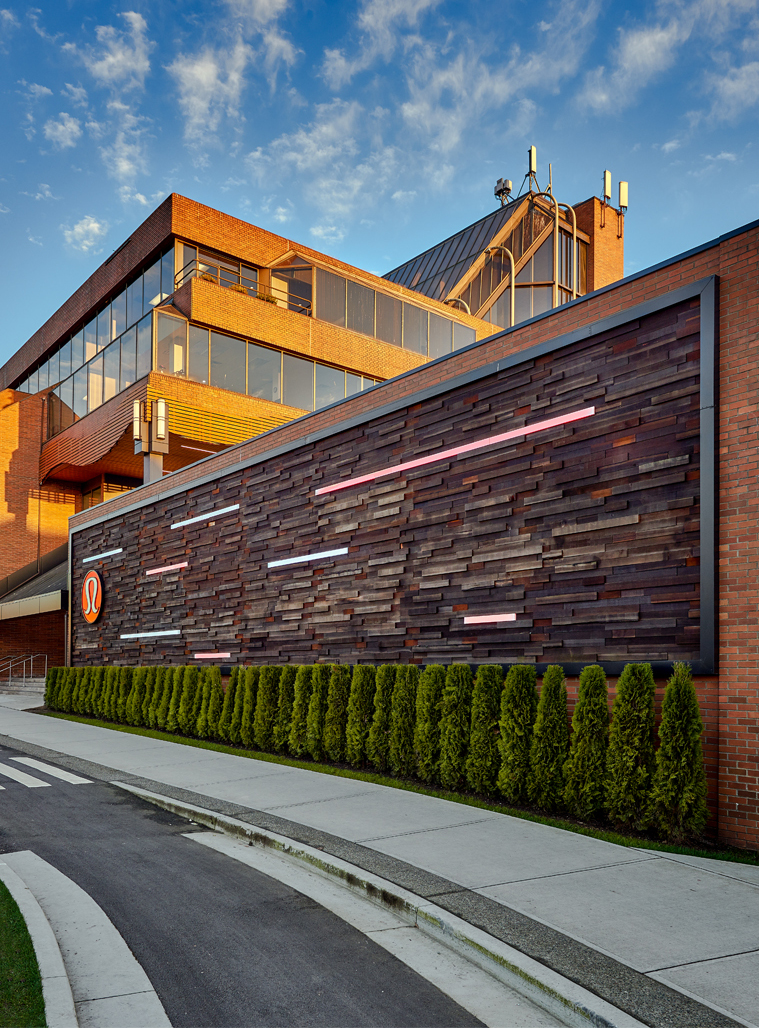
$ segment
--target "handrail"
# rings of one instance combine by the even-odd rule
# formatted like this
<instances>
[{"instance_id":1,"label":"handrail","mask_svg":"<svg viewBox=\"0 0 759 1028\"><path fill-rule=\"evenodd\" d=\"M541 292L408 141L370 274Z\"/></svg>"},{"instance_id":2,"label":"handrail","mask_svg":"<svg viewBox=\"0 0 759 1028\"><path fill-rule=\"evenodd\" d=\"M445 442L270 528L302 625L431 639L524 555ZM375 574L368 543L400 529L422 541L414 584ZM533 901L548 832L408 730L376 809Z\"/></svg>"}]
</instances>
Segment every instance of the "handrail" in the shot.
<instances>
[{"instance_id":1,"label":"handrail","mask_svg":"<svg viewBox=\"0 0 759 1028\"><path fill-rule=\"evenodd\" d=\"M23 681L25 685L27 675L26 670L27 661L29 664L29 679L34 678L34 663L35 659L44 657L45 667L43 678L47 676L48 656L46 653L37 653L35 654L26 654L21 656L9 658L0 666L0 675L4 675L5 671L8 670L8 684L11 685L13 677L13 668L19 665L23 667Z\"/></svg>"},{"instance_id":2,"label":"handrail","mask_svg":"<svg viewBox=\"0 0 759 1028\"><path fill-rule=\"evenodd\" d=\"M244 292L249 296L273 303L279 306L310 316L312 312L312 302L292 292L272 283L264 287L258 279L254 280L241 274L237 274L223 264L215 264L205 259L195 258L187 263L175 277L175 285L177 290L190 279L195 278L212 281L223 288L230 288L235 291Z\"/></svg>"}]
</instances>

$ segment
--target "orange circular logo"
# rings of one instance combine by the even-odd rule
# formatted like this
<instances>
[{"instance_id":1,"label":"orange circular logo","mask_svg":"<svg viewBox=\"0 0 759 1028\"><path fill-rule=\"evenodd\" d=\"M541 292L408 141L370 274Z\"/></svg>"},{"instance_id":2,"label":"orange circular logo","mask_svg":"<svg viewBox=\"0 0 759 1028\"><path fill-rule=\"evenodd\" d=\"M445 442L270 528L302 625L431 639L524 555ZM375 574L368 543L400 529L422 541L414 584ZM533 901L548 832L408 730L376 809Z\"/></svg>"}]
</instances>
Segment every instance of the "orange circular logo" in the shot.
<instances>
[{"instance_id":1,"label":"orange circular logo","mask_svg":"<svg viewBox=\"0 0 759 1028\"><path fill-rule=\"evenodd\" d=\"M83 582L81 596L82 610L85 620L89 623L94 623L101 613L103 594L103 587L101 578L97 571L91 570L86 575Z\"/></svg>"}]
</instances>

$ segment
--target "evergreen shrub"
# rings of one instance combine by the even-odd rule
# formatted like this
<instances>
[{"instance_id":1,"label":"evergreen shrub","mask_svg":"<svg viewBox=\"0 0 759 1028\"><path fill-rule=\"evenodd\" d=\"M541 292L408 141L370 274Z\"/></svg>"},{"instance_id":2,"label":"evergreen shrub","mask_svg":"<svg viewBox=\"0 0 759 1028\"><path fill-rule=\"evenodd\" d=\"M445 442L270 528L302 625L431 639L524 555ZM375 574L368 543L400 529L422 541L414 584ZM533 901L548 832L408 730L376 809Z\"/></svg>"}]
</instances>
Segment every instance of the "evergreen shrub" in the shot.
<instances>
[{"instance_id":1,"label":"evergreen shrub","mask_svg":"<svg viewBox=\"0 0 759 1028\"><path fill-rule=\"evenodd\" d=\"M119 670L117 700L115 714L117 720L121 723L126 723L126 704L131 688L131 684L133 668L129 667L121 667Z\"/></svg>"},{"instance_id":2,"label":"evergreen shrub","mask_svg":"<svg viewBox=\"0 0 759 1028\"><path fill-rule=\"evenodd\" d=\"M224 694L221 678L221 669L217 666L213 666L207 669L207 678L209 689L209 698L207 712L207 726L208 738L219 740L219 724L223 706Z\"/></svg>"},{"instance_id":3,"label":"evergreen shrub","mask_svg":"<svg viewBox=\"0 0 759 1028\"><path fill-rule=\"evenodd\" d=\"M530 754L534 722L537 714L538 698L536 687L536 668L532 665L512 665L506 677L501 697L500 736L501 767L498 776L498 789L508 802L521 803L527 801L527 783L530 766Z\"/></svg>"},{"instance_id":4,"label":"evergreen shrub","mask_svg":"<svg viewBox=\"0 0 759 1028\"><path fill-rule=\"evenodd\" d=\"M615 825L644 830L648 824L651 784L655 764L654 749L654 705L655 683L651 667L649 663L631 663L626 665L618 680L616 696L613 706L606 765L605 794L606 812Z\"/></svg>"},{"instance_id":5,"label":"evergreen shrub","mask_svg":"<svg viewBox=\"0 0 759 1028\"><path fill-rule=\"evenodd\" d=\"M527 784L527 790L529 801L549 813L556 810L563 804L564 786L564 767L569 753L569 730L567 696L564 672L560 665L551 665L544 672L533 733L530 754L530 767Z\"/></svg>"},{"instance_id":6,"label":"evergreen shrub","mask_svg":"<svg viewBox=\"0 0 759 1028\"><path fill-rule=\"evenodd\" d=\"M414 734L416 718L416 707L417 693L420 675L419 668L415 665L407 665L399 668L396 675L392 696L391 706L389 746L388 758L390 767L394 774L404 777L409 777L414 774L415 768Z\"/></svg>"},{"instance_id":7,"label":"evergreen shrub","mask_svg":"<svg viewBox=\"0 0 759 1028\"><path fill-rule=\"evenodd\" d=\"M609 726L608 693L605 673L599 665L589 665L582 670L579 682L578 696L573 715L569 757L564 769L565 783L564 801L569 811L578 818L586 820L599 816L604 810L604 783Z\"/></svg>"},{"instance_id":8,"label":"evergreen shrub","mask_svg":"<svg viewBox=\"0 0 759 1028\"><path fill-rule=\"evenodd\" d=\"M111 666L107 668L102 688L100 694L95 703L95 712L98 717L107 720L111 719L111 700L117 688L118 682L119 668L115 666Z\"/></svg>"},{"instance_id":9,"label":"evergreen shrub","mask_svg":"<svg viewBox=\"0 0 759 1028\"><path fill-rule=\"evenodd\" d=\"M307 751L307 720L312 688L312 665L303 665L298 667L295 680L293 706L289 739L288 742L290 753L297 757L303 756Z\"/></svg>"},{"instance_id":10,"label":"evergreen shrub","mask_svg":"<svg viewBox=\"0 0 759 1028\"><path fill-rule=\"evenodd\" d=\"M440 750L440 724L442 713L442 699L446 673L445 669L441 664L427 666L421 674L417 696L417 712L414 740L417 776L428 783L437 781L439 772Z\"/></svg>"},{"instance_id":11,"label":"evergreen shrub","mask_svg":"<svg viewBox=\"0 0 759 1028\"><path fill-rule=\"evenodd\" d=\"M328 687L327 698L327 706L324 725L324 749L328 758L335 763L341 763L345 761L346 739L346 729L351 682L351 668L347 665L333 665Z\"/></svg>"},{"instance_id":12,"label":"evergreen shrub","mask_svg":"<svg viewBox=\"0 0 759 1028\"><path fill-rule=\"evenodd\" d=\"M158 720L159 711L162 700L165 674L167 669L161 666L157 668L150 703L148 710L148 725L151 729L155 729L159 727Z\"/></svg>"},{"instance_id":13,"label":"evergreen shrub","mask_svg":"<svg viewBox=\"0 0 759 1028\"><path fill-rule=\"evenodd\" d=\"M241 742L240 733L245 693L245 682L246 668L240 666L234 688L234 699L228 733L228 741L233 745L237 745Z\"/></svg>"},{"instance_id":14,"label":"evergreen shrub","mask_svg":"<svg viewBox=\"0 0 759 1028\"><path fill-rule=\"evenodd\" d=\"M179 731L190 736L194 731L195 723L193 719L193 713L200 676L200 669L196 666L186 666L183 673L181 694L177 711L176 719Z\"/></svg>"},{"instance_id":15,"label":"evergreen shrub","mask_svg":"<svg viewBox=\"0 0 759 1028\"><path fill-rule=\"evenodd\" d=\"M244 682L243 703L240 724L240 741L245 748L253 748L255 744L254 731L254 720L259 672L259 667L255 666L246 668Z\"/></svg>"},{"instance_id":16,"label":"evergreen shrub","mask_svg":"<svg viewBox=\"0 0 759 1028\"><path fill-rule=\"evenodd\" d=\"M282 668L279 683L279 691L277 705L277 714L274 727L274 749L280 753L287 752L291 725L294 697L294 688L298 667L293 664L288 664Z\"/></svg>"},{"instance_id":17,"label":"evergreen shrub","mask_svg":"<svg viewBox=\"0 0 759 1028\"><path fill-rule=\"evenodd\" d=\"M180 665L173 668L172 688L166 720L166 731L175 734L179 729L178 713L182 695L185 670L185 666Z\"/></svg>"},{"instance_id":18,"label":"evergreen shrub","mask_svg":"<svg viewBox=\"0 0 759 1028\"><path fill-rule=\"evenodd\" d=\"M663 702L650 811L651 820L662 838L681 844L700 834L707 823L709 814L706 801L707 786L703 763L702 741L703 725L690 667L683 662L676 662L666 688Z\"/></svg>"},{"instance_id":19,"label":"evergreen shrub","mask_svg":"<svg viewBox=\"0 0 759 1028\"><path fill-rule=\"evenodd\" d=\"M199 711L196 722L195 729L193 734L198 738L205 739L209 738L208 714L210 699L211 688L210 675L210 667L205 667L202 671L200 677L198 691L200 700L199 707Z\"/></svg>"},{"instance_id":20,"label":"evergreen shrub","mask_svg":"<svg viewBox=\"0 0 759 1028\"><path fill-rule=\"evenodd\" d=\"M160 696L156 706L155 727L161 730L165 730L173 691L174 677L174 667L165 667L163 671Z\"/></svg>"},{"instance_id":21,"label":"evergreen shrub","mask_svg":"<svg viewBox=\"0 0 759 1028\"><path fill-rule=\"evenodd\" d=\"M279 691L279 682L282 671L282 666L268 665L261 667L259 675L257 697L254 719L254 737L257 748L265 752L271 752L274 748L274 728L277 715Z\"/></svg>"},{"instance_id":22,"label":"evergreen shrub","mask_svg":"<svg viewBox=\"0 0 759 1028\"><path fill-rule=\"evenodd\" d=\"M156 680L157 672L157 668L153 665L148 668L145 683L145 688L141 713L141 724L145 726L149 726L149 712Z\"/></svg>"},{"instance_id":23,"label":"evergreen shrub","mask_svg":"<svg viewBox=\"0 0 759 1028\"><path fill-rule=\"evenodd\" d=\"M500 703L503 684L503 671L501 665L482 665L478 669L473 688L469 749L466 767L467 783L472 790L487 794L494 792L499 769L499 755L498 742Z\"/></svg>"},{"instance_id":24,"label":"evergreen shrub","mask_svg":"<svg viewBox=\"0 0 759 1028\"><path fill-rule=\"evenodd\" d=\"M348 706L346 729L346 760L355 767L362 766L366 759L367 740L373 717L376 670L371 665L356 665L353 671Z\"/></svg>"},{"instance_id":25,"label":"evergreen shrub","mask_svg":"<svg viewBox=\"0 0 759 1028\"><path fill-rule=\"evenodd\" d=\"M398 668L394 665L385 664L379 667L376 674L374 700L374 713L367 741L367 755L372 765L379 771L383 771L388 767L389 753L390 721L392 705L392 695Z\"/></svg>"},{"instance_id":26,"label":"evergreen shrub","mask_svg":"<svg viewBox=\"0 0 759 1028\"><path fill-rule=\"evenodd\" d=\"M138 667L133 672L131 688L126 707L126 720L129 725L138 726L142 724L142 706L144 698L145 685L148 669L147 667Z\"/></svg>"},{"instance_id":27,"label":"evergreen shrub","mask_svg":"<svg viewBox=\"0 0 759 1028\"><path fill-rule=\"evenodd\" d=\"M314 664L312 672L312 688L307 717L306 736L307 749L314 761L321 761L324 757L324 731L327 707L329 683L333 669L337 665L325 664Z\"/></svg>"},{"instance_id":28,"label":"evergreen shrub","mask_svg":"<svg viewBox=\"0 0 759 1028\"><path fill-rule=\"evenodd\" d=\"M48 669L45 682L44 699L44 705L50 708L53 701L56 686L60 673L62 669L58 667Z\"/></svg>"},{"instance_id":29,"label":"evergreen shrub","mask_svg":"<svg viewBox=\"0 0 759 1028\"><path fill-rule=\"evenodd\" d=\"M462 788L466 783L466 767L468 755L471 720L471 702L473 687L472 670L468 664L451 664L447 670L442 700L440 739L440 781L447 788L453 790Z\"/></svg>"},{"instance_id":30,"label":"evergreen shrub","mask_svg":"<svg viewBox=\"0 0 759 1028\"><path fill-rule=\"evenodd\" d=\"M220 739L225 742L230 742L230 730L232 721L239 670L238 666L234 666L231 671L224 695L224 700L220 717L218 730Z\"/></svg>"}]
</instances>

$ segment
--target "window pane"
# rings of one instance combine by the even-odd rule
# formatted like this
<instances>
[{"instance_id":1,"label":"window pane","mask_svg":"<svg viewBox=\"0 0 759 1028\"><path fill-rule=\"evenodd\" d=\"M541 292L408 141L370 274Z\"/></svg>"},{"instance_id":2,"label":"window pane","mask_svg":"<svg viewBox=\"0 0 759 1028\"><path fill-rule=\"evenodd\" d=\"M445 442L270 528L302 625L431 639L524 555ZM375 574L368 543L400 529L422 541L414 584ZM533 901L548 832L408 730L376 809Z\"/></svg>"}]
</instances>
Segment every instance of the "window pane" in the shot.
<instances>
[{"instance_id":1,"label":"window pane","mask_svg":"<svg viewBox=\"0 0 759 1028\"><path fill-rule=\"evenodd\" d=\"M362 376L346 372L345 376L346 380L345 390L346 396L350 396L362 391Z\"/></svg>"},{"instance_id":2,"label":"window pane","mask_svg":"<svg viewBox=\"0 0 759 1028\"><path fill-rule=\"evenodd\" d=\"M209 380L209 335L208 330L197 326L189 325L189 357L188 378L201 383L207 384Z\"/></svg>"},{"instance_id":3,"label":"window pane","mask_svg":"<svg viewBox=\"0 0 759 1028\"><path fill-rule=\"evenodd\" d=\"M438 357L451 352L452 346L452 322L448 319L430 312L429 319L429 354L430 358Z\"/></svg>"},{"instance_id":4,"label":"window pane","mask_svg":"<svg viewBox=\"0 0 759 1028\"><path fill-rule=\"evenodd\" d=\"M211 337L211 385L224 389L245 393L246 370L245 365L246 357L244 341L239 339L212 332Z\"/></svg>"},{"instance_id":5,"label":"window pane","mask_svg":"<svg viewBox=\"0 0 759 1028\"><path fill-rule=\"evenodd\" d=\"M120 344L118 340L113 343L104 351L103 358L104 362L103 369L103 402L105 402L114 396L119 390Z\"/></svg>"},{"instance_id":6,"label":"window pane","mask_svg":"<svg viewBox=\"0 0 759 1028\"><path fill-rule=\"evenodd\" d=\"M345 397L345 372L335 368L315 363L315 409L319 409Z\"/></svg>"},{"instance_id":7,"label":"window pane","mask_svg":"<svg viewBox=\"0 0 759 1028\"><path fill-rule=\"evenodd\" d=\"M29 377L29 392L33 394L38 391L38 371L35 370Z\"/></svg>"},{"instance_id":8,"label":"window pane","mask_svg":"<svg viewBox=\"0 0 759 1028\"><path fill-rule=\"evenodd\" d=\"M88 405L88 411L93 411L103 403L103 356L101 355L89 364L89 376L87 397Z\"/></svg>"},{"instance_id":9,"label":"window pane","mask_svg":"<svg viewBox=\"0 0 759 1028\"><path fill-rule=\"evenodd\" d=\"M126 291L127 299L127 310L126 321L127 327L130 327L138 321L142 316L143 302L143 279L141 275L136 280L128 286Z\"/></svg>"},{"instance_id":10,"label":"window pane","mask_svg":"<svg viewBox=\"0 0 759 1028\"><path fill-rule=\"evenodd\" d=\"M531 309L531 296L532 290L529 286L515 289L515 324L522 322L528 319L532 316Z\"/></svg>"},{"instance_id":11,"label":"window pane","mask_svg":"<svg viewBox=\"0 0 759 1028\"><path fill-rule=\"evenodd\" d=\"M321 269L317 268L316 273L317 298L316 317L327 322L345 327L346 279Z\"/></svg>"},{"instance_id":12,"label":"window pane","mask_svg":"<svg viewBox=\"0 0 759 1028\"><path fill-rule=\"evenodd\" d=\"M257 295L258 289L258 273L257 269L243 264L241 267L241 282L248 290L251 295Z\"/></svg>"},{"instance_id":13,"label":"window pane","mask_svg":"<svg viewBox=\"0 0 759 1028\"><path fill-rule=\"evenodd\" d=\"M161 300L160 289L160 282L161 262L159 260L146 270L143 277L144 283L143 312L146 313Z\"/></svg>"},{"instance_id":14,"label":"window pane","mask_svg":"<svg viewBox=\"0 0 759 1028\"><path fill-rule=\"evenodd\" d=\"M161 287L162 297L166 298L174 293L175 289L174 282L174 249L173 247L161 258Z\"/></svg>"},{"instance_id":15,"label":"window pane","mask_svg":"<svg viewBox=\"0 0 759 1028\"><path fill-rule=\"evenodd\" d=\"M400 300L377 291L376 298L376 337L388 343L398 346L402 346L402 304Z\"/></svg>"},{"instance_id":16,"label":"window pane","mask_svg":"<svg viewBox=\"0 0 759 1028\"><path fill-rule=\"evenodd\" d=\"M71 376L60 385L60 394L62 407L61 412L61 430L68 428L74 421L74 413L73 409L74 403L74 376Z\"/></svg>"},{"instance_id":17,"label":"window pane","mask_svg":"<svg viewBox=\"0 0 759 1028\"><path fill-rule=\"evenodd\" d=\"M248 344L248 394L254 396L281 403L281 352L252 344Z\"/></svg>"},{"instance_id":18,"label":"window pane","mask_svg":"<svg viewBox=\"0 0 759 1028\"><path fill-rule=\"evenodd\" d=\"M139 323L137 327L137 368L136 375L137 381L148 373L152 367L152 315L147 315Z\"/></svg>"},{"instance_id":19,"label":"window pane","mask_svg":"<svg viewBox=\"0 0 759 1028\"><path fill-rule=\"evenodd\" d=\"M410 304L404 302L404 330L403 334L404 348L423 355L427 355L427 312Z\"/></svg>"},{"instance_id":20,"label":"window pane","mask_svg":"<svg viewBox=\"0 0 759 1028\"><path fill-rule=\"evenodd\" d=\"M348 280L347 285L347 328L374 337L374 302L375 296L374 291L362 285Z\"/></svg>"},{"instance_id":21,"label":"window pane","mask_svg":"<svg viewBox=\"0 0 759 1028\"><path fill-rule=\"evenodd\" d=\"M378 380L376 380L371 378L363 377L363 383L362 387L364 391L365 390L377 384Z\"/></svg>"},{"instance_id":22,"label":"window pane","mask_svg":"<svg viewBox=\"0 0 759 1028\"><path fill-rule=\"evenodd\" d=\"M111 341L111 309L109 304L104 310L100 312L97 318L97 352L102 351Z\"/></svg>"},{"instance_id":23,"label":"window pane","mask_svg":"<svg viewBox=\"0 0 759 1028\"><path fill-rule=\"evenodd\" d=\"M38 368L37 391L40 391L48 387L48 362L45 362Z\"/></svg>"},{"instance_id":24,"label":"window pane","mask_svg":"<svg viewBox=\"0 0 759 1028\"><path fill-rule=\"evenodd\" d=\"M313 410L313 389L314 367L312 362L295 357L284 353L283 358L284 397L284 404L310 411Z\"/></svg>"},{"instance_id":25,"label":"window pane","mask_svg":"<svg viewBox=\"0 0 759 1028\"><path fill-rule=\"evenodd\" d=\"M72 372L78 369L84 362L84 331L82 328L76 335L72 337L71 343L72 347L71 356L71 368Z\"/></svg>"},{"instance_id":26,"label":"window pane","mask_svg":"<svg viewBox=\"0 0 759 1028\"><path fill-rule=\"evenodd\" d=\"M58 390L54 390L49 393L47 400L47 438L50 438L60 432L60 402L59 398L56 394Z\"/></svg>"},{"instance_id":27,"label":"window pane","mask_svg":"<svg viewBox=\"0 0 759 1028\"><path fill-rule=\"evenodd\" d=\"M84 355L83 360L87 361L97 353L97 320L94 319L84 326Z\"/></svg>"},{"instance_id":28,"label":"window pane","mask_svg":"<svg viewBox=\"0 0 759 1028\"><path fill-rule=\"evenodd\" d=\"M165 374L180 376L184 376L186 372L186 347L187 323L180 319L158 312L156 328L156 370Z\"/></svg>"},{"instance_id":29,"label":"window pane","mask_svg":"<svg viewBox=\"0 0 759 1028\"><path fill-rule=\"evenodd\" d=\"M121 350L120 371L120 390L125 389L136 381L136 343L137 329L133 327L123 334L120 341Z\"/></svg>"},{"instance_id":30,"label":"window pane","mask_svg":"<svg viewBox=\"0 0 759 1028\"><path fill-rule=\"evenodd\" d=\"M533 262L531 259L515 277L515 283L519 284L522 283L528 283L532 281L532 268Z\"/></svg>"},{"instance_id":31,"label":"window pane","mask_svg":"<svg viewBox=\"0 0 759 1028\"><path fill-rule=\"evenodd\" d=\"M541 245L533 258L533 281L553 281L553 235L551 235Z\"/></svg>"},{"instance_id":32,"label":"window pane","mask_svg":"<svg viewBox=\"0 0 759 1028\"><path fill-rule=\"evenodd\" d=\"M69 339L59 351L59 373L62 380L68 377L71 372L71 342Z\"/></svg>"},{"instance_id":33,"label":"window pane","mask_svg":"<svg viewBox=\"0 0 759 1028\"><path fill-rule=\"evenodd\" d=\"M470 345L476 341L476 335L475 330L461 324L453 322L453 346L454 350Z\"/></svg>"},{"instance_id":34,"label":"window pane","mask_svg":"<svg viewBox=\"0 0 759 1028\"><path fill-rule=\"evenodd\" d=\"M62 375L60 371L60 357L61 351L57 350L50 358L49 385L53 385L59 383L65 375Z\"/></svg>"},{"instance_id":35,"label":"window pane","mask_svg":"<svg viewBox=\"0 0 759 1028\"><path fill-rule=\"evenodd\" d=\"M510 290L507 288L497 299L491 307L489 320L496 326L503 328L510 327Z\"/></svg>"},{"instance_id":36,"label":"window pane","mask_svg":"<svg viewBox=\"0 0 759 1028\"><path fill-rule=\"evenodd\" d=\"M86 415L87 411L87 374L88 370L86 365L77 371L73 377L74 379L74 411L76 420Z\"/></svg>"},{"instance_id":37,"label":"window pane","mask_svg":"<svg viewBox=\"0 0 759 1028\"><path fill-rule=\"evenodd\" d=\"M533 287L533 316L544 313L552 308L552 288L549 286Z\"/></svg>"},{"instance_id":38,"label":"window pane","mask_svg":"<svg viewBox=\"0 0 759 1028\"><path fill-rule=\"evenodd\" d=\"M111 306L112 338L115 339L127 328L126 317L126 291L123 291L113 299Z\"/></svg>"}]
</instances>

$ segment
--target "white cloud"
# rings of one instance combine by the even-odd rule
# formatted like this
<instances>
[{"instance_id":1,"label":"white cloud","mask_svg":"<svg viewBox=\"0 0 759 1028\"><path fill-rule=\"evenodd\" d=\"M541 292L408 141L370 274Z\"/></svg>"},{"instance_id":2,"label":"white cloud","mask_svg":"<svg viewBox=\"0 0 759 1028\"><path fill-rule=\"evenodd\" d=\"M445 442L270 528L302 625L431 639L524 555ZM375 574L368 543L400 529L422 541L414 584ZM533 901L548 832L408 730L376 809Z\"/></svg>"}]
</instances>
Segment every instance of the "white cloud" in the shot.
<instances>
[{"instance_id":1,"label":"white cloud","mask_svg":"<svg viewBox=\"0 0 759 1028\"><path fill-rule=\"evenodd\" d=\"M286 13L291 0L226 0L226 4L233 22L247 41L255 41L263 57L263 67L273 88L279 66L284 65L289 68L295 63L299 51L280 29L276 22Z\"/></svg>"},{"instance_id":2,"label":"white cloud","mask_svg":"<svg viewBox=\"0 0 759 1028\"><path fill-rule=\"evenodd\" d=\"M27 228L27 237L28 241L40 247L44 245L39 237L35 237L31 234L31 230Z\"/></svg>"},{"instance_id":3,"label":"white cloud","mask_svg":"<svg viewBox=\"0 0 759 1028\"><path fill-rule=\"evenodd\" d=\"M140 13L129 11L121 14L126 24L126 29L122 31L110 26L97 26L96 33L99 47L89 47L81 51L72 43L64 44L63 50L78 56L94 79L101 85L126 90L144 87L144 81L150 70L149 54L156 44L147 38L147 24Z\"/></svg>"},{"instance_id":4,"label":"white cloud","mask_svg":"<svg viewBox=\"0 0 759 1028\"><path fill-rule=\"evenodd\" d=\"M712 162L721 161L726 161L731 163L737 161L737 155L733 153L723 151L718 154L713 156L711 155L705 155L705 159Z\"/></svg>"},{"instance_id":5,"label":"white cloud","mask_svg":"<svg viewBox=\"0 0 759 1028\"><path fill-rule=\"evenodd\" d=\"M0 9L0 28L15 28L19 26L18 18L8 9Z\"/></svg>"},{"instance_id":6,"label":"white cloud","mask_svg":"<svg viewBox=\"0 0 759 1028\"><path fill-rule=\"evenodd\" d=\"M129 107L120 101L114 99L107 105L109 113L116 118L118 126L112 144L100 148L100 154L110 177L127 184L139 174L147 172L147 161L143 137L146 130L143 119L133 113Z\"/></svg>"},{"instance_id":7,"label":"white cloud","mask_svg":"<svg viewBox=\"0 0 759 1028\"><path fill-rule=\"evenodd\" d=\"M75 146L82 133L81 122L65 112L61 112L57 121L51 118L44 124L43 134L57 149L61 150Z\"/></svg>"},{"instance_id":8,"label":"white cloud","mask_svg":"<svg viewBox=\"0 0 759 1028\"><path fill-rule=\"evenodd\" d=\"M38 201L43 200L55 200L60 199L60 197L54 196L49 185L41 182L38 186L38 192L34 194L27 192L22 192L22 195L28 196Z\"/></svg>"},{"instance_id":9,"label":"white cloud","mask_svg":"<svg viewBox=\"0 0 759 1028\"><path fill-rule=\"evenodd\" d=\"M10 213L10 208L7 207L0 203L0 214Z\"/></svg>"},{"instance_id":10,"label":"white cloud","mask_svg":"<svg viewBox=\"0 0 759 1028\"><path fill-rule=\"evenodd\" d=\"M142 193L135 191L131 186L125 185L120 187L119 192L119 196L123 203L128 203L133 202L146 207L151 206L148 200Z\"/></svg>"},{"instance_id":11,"label":"white cloud","mask_svg":"<svg viewBox=\"0 0 759 1028\"><path fill-rule=\"evenodd\" d=\"M87 215L78 222L71 228L64 225L60 226L66 243L74 249L87 253L91 251L97 253L96 247L104 238L108 230L108 223L97 219L91 215Z\"/></svg>"},{"instance_id":12,"label":"white cloud","mask_svg":"<svg viewBox=\"0 0 759 1028\"><path fill-rule=\"evenodd\" d=\"M722 120L733 121L748 109L755 106L759 100L759 62L754 61L737 68L730 68L723 76L711 75L708 80L708 85L714 97L711 115L714 120Z\"/></svg>"},{"instance_id":13,"label":"white cloud","mask_svg":"<svg viewBox=\"0 0 759 1028\"><path fill-rule=\"evenodd\" d=\"M673 152L680 148L681 143L678 139L673 139L661 145L661 151L666 154Z\"/></svg>"},{"instance_id":14,"label":"white cloud","mask_svg":"<svg viewBox=\"0 0 759 1028\"><path fill-rule=\"evenodd\" d=\"M20 85L26 87L26 92L23 94L26 99L33 102L44 98L44 97L53 95L53 91L47 87L36 83L28 83L24 80L20 80Z\"/></svg>"},{"instance_id":15,"label":"white cloud","mask_svg":"<svg viewBox=\"0 0 759 1028\"><path fill-rule=\"evenodd\" d=\"M74 105L79 106L86 107L88 98L87 92L82 86L75 86L67 82L61 91L61 95L66 97L71 100Z\"/></svg>"},{"instance_id":16,"label":"white cloud","mask_svg":"<svg viewBox=\"0 0 759 1028\"><path fill-rule=\"evenodd\" d=\"M407 203L414 199L417 195L416 190L405 191L403 190L397 190L392 194L391 199L399 203Z\"/></svg>"}]
</instances>

